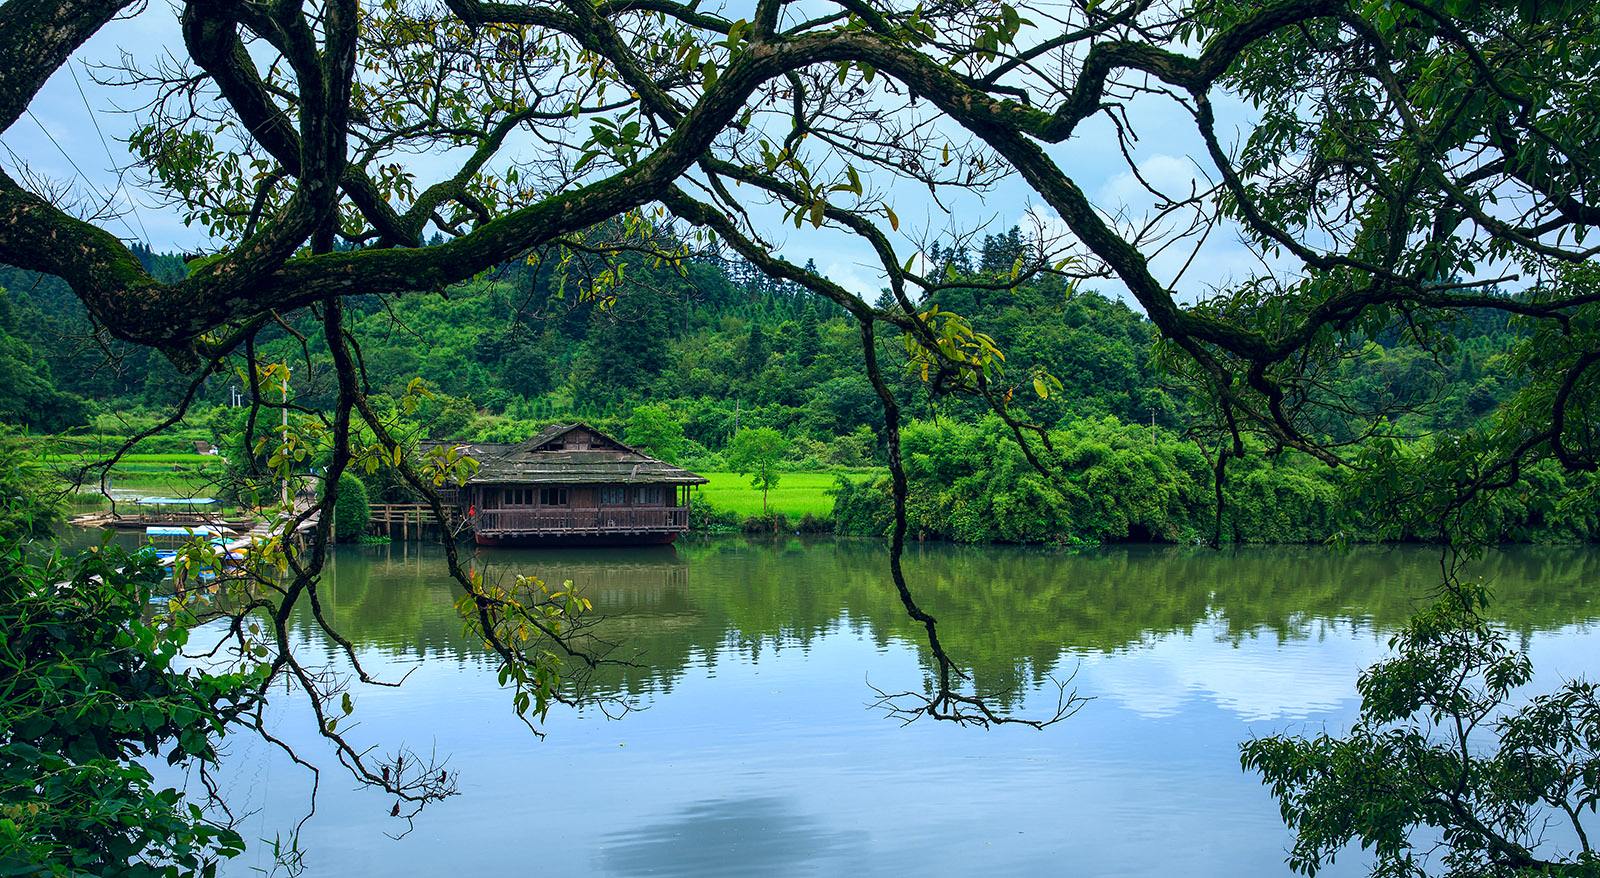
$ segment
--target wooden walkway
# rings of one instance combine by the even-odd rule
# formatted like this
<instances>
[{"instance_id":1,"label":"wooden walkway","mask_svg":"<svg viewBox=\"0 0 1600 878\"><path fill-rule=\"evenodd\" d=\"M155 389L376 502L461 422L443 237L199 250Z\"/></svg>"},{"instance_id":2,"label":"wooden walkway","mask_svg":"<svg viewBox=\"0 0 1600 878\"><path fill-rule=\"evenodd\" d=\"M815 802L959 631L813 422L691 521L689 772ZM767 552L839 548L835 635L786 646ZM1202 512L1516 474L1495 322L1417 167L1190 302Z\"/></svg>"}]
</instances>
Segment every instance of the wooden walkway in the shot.
<instances>
[{"instance_id":1,"label":"wooden walkway","mask_svg":"<svg viewBox=\"0 0 1600 878\"><path fill-rule=\"evenodd\" d=\"M405 541L415 538L420 539L431 529L437 528L439 524L430 505L421 503L374 503L369 505L371 526L375 532L398 538ZM459 530L462 522L459 512L447 504L445 510L447 517L446 526L453 532Z\"/></svg>"}]
</instances>

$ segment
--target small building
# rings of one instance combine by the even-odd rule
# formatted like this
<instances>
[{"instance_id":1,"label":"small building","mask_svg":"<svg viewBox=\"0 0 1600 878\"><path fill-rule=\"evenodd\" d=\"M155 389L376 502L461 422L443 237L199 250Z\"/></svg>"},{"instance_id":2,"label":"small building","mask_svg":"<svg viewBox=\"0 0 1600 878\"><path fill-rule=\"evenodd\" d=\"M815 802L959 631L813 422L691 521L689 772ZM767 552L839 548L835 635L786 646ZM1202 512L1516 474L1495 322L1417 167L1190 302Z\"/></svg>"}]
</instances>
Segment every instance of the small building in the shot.
<instances>
[{"instance_id":1,"label":"small building","mask_svg":"<svg viewBox=\"0 0 1600 878\"><path fill-rule=\"evenodd\" d=\"M669 543L688 528L692 486L707 483L705 478L644 454L583 423L549 427L524 442L508 447L462 449L479 460L480 469L461 489L458 500L479 545L620 545Z\"/></svg>"}]
</instances>

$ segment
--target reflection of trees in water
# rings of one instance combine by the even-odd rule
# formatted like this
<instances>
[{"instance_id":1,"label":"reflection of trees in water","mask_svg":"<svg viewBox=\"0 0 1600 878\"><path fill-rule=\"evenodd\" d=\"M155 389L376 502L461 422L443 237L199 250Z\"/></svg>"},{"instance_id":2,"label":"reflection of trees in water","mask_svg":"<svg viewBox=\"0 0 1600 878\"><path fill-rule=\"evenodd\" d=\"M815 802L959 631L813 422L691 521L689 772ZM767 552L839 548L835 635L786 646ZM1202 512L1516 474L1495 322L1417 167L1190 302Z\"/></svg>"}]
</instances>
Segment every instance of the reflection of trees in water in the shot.
<instances>
[{"instance_id":1,"label":"reflection of trees in water","mask_svg":"<svg viewBox=\"0 0 1600 878\"><path fill-rule=\"evenodd\" d=\"M1083 553L932 545L911 550L907 567L923 604L940 618L952 653L972 666L978 685L993 691L1028 686L1061 671L1063 652L1114 651L1168 635L1192 635L1201 625L1235 640L1264 632L1283 640L1309 637L1321 619L1349 619L1384 630L1402 623L1438 581L1437 552L1426 548L1361 547L1342 552L1310 547L1221 550L1130 546ZM766 652L808 647L815 639L846 625L869 634L880 646L896 639L923 648L920 632L904 617L887 578L882 546L869 541L767 542L720 540L660 550L560 551L498 551L478 556L492 574L533 574L550 581L573 580L604 617L597 634L621 645L614 655L640 665L604 667L593 680L602 691L634 693L669 690L687 668L731 655L758 661ZM436 551L395 548L339 550L324 591L334 621L363 646L410 654L441 654L472 660L482 651L465 637ZM1514 548L1487 556L1473 568L1495 588L1494 617L1522 635L1596 617L1588 584L1600 580L1600 553L1588 548Z\"/></svg>"}]
</instances>

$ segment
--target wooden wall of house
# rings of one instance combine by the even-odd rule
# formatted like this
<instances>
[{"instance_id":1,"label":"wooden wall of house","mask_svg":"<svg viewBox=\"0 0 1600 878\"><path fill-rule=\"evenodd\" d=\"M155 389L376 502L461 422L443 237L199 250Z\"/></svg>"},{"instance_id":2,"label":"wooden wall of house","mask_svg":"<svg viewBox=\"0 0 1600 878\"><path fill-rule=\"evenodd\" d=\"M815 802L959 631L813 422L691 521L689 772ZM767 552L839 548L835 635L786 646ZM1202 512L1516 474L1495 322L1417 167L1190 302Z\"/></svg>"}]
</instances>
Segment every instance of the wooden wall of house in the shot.
<instances>
[{"instance_id":1,"label":"wooden wall of house","mask_svg":"<svg viewBox=\"0 0 1600 878\"><path fill-rule=\"evenodd\" d=\"M541 446L539 450L621 450L622 446L604 435L578 427Z\"/></svg>"}]
</instances>

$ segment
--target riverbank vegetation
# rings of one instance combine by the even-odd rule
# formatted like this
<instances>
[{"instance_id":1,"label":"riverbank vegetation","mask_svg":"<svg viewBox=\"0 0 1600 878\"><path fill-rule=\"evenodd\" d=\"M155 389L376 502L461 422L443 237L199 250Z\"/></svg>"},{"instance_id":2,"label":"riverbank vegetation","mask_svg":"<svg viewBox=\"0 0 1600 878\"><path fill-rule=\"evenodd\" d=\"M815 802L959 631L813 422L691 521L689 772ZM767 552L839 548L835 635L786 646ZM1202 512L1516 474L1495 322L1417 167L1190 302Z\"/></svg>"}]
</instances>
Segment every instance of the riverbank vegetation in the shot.
<instances>
[{"instance_id":1,"label":"riverbank vegetation","mask_svg":"<svg viewBox=\"0 0 1600 878\"><path fill-rule=\"evenodd\" d=\"M25 552L21 544L0 532L0 673L7 682L0 696L0 868L17 875L103 876L210 875L218 862L244 851L244 839L216 802L158 782L146 762L157 760L190 766L202 773L216 768L224 735L248 727L251 707L259 705L266 666L249 663L249 668L194 669L180 656L199 617L187 612L152 620L146 610L153 599L184 604L188 599L163 587L164 571L151 555L129 555L110 545L69 557Z\"/></svg>"},{"instance_id":2,"label":"riverbank vegetation","mask_svg":"<svg viewBox=\"0 0 1600 878\"><path fill-rule=\"evenodd\" d=\"M1108 418L1070 422L1049 434L1068 471L1062 478L1045 478L1032 467L997 418L986 418L975 424L912 422L902 436L909 485L908 522L916 537L970 542L1049 543L1075 545L1127 542L1232 543L1410 542L1436 540L1436 526L1417 520L1398 522L1386 514L1386 497L1368 471L1329 468L1303 455L1255 453L1234 464L1217 503L1214 464L1196 444L1171 432ZM1600 540L1600 515L1593 475L1566 473L1547 462L1524 471L1513 492L1500 495L1483 525L1488 542L1582 543ZM892 524L889 481L883 478L839 482L835 487L835 525L838 533L882 536ZM1399 480L1414 478L1422 462L1437 455L1436 443L1453 441L1449 435L1394 444L1384 450L1395 457Z\"/></svg>"}]
</instances>

